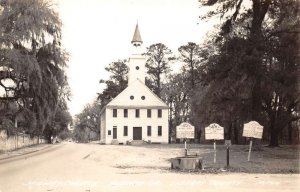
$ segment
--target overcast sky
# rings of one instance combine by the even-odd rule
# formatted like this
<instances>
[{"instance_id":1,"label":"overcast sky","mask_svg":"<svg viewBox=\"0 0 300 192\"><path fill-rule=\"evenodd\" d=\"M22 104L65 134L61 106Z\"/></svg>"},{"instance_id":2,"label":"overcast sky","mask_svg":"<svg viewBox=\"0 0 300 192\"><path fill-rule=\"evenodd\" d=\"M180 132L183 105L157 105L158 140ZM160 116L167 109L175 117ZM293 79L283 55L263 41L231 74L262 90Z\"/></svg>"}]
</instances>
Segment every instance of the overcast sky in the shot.
<instances>
[{"instance_id":1,"label":"overcast sky","mask_svg":"<svg viewBox=\"0 0 300 192\"><path fill-rule=\"evenodd\" d=\"M198 0L57 0L61 20L63 24L63 45L70 55L68 72L69 82L72 92L72 100L69 104L70 111L72 115L80 113L84 105L92 102L95 97L97 92L101 92L102 88L99 83L99 79L107 79L109 75L104 69L109 63L121 59L126 59L130 56L131 42L137 20L145 48L155 43L163 43L175 52L179 46L183 45L190 41L191 42L200 43L203 39L206 32L213 24L199 21L198 17L200 13Z\"/></svg>"}]
</instances>

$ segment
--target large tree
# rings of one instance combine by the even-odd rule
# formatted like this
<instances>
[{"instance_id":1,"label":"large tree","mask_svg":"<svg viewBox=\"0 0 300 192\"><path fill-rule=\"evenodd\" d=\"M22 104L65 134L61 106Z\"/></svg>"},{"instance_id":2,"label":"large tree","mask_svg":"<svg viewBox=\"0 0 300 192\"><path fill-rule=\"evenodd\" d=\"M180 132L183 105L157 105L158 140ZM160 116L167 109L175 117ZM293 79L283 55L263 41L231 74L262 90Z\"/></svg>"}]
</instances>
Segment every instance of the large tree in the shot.
<instances>
[{"instance_id":1,"label":"large tree","mask_svg":"<svg viewBox=\"0 0 300 192\"><path fill-rule=\"evenodd\" d=\"M68 98L68 85L66 76L64 71L66 66L67 55L61 47L60 38L61 40L61 24L57 13L53 11L50 1L38 0L26 0L22 1L14 0L0 0L0 50L1 80L6 79L11 79L14 85L7 89L5 86L5 91L9 93L0 98L1 105L0 109L12 112L9 119L13 121L20 119L26 122L36 121L31 127L27 127L27 131L32 134L38 135L42 135L47 125L53 120L60 101ZM13 103L17 104L17 112L12 111L10 105Z\"/></svg>"},{"instance_id":2,"label":"large tree","mask_svg":"<svg viewBox=\"0 0 300 192\"><path fill-rule=\"evenodd\" d=\"M118 60L118 61L110 63L107 68L105 66L105 70L110 73L110 78L107 80L100 80L100 83L106 84L106 88L101 92L103 93L98 93L98 99L101 103L102 107L108 103L121 92L127 87L128 83L128 72L129 68L126 64L126 60Z\"/></svg>"},{"instance_id":3,"label":"large tree","mask_svg":"<svg viewBox=\"0 0 300 192\"><path fill-rule=\"evenodd\" d=\"M171 137L175 136L176 129L175 131L176 126L185 121L189 120L190 111L190 107L189 96L188 97L189 91L189 86L187 86L188 82L187 73L182 73L184 74L170 74L167 78L167 82L162 85L161 98L167 103L169 107L169 142L171 142Z\"/></svg>"},{"instance_id":4,"label":"large tree","mask_svg":"<svg viewBox=\"0 0 300 192\"><path fill-rule=\"evenodd\" d=\"M162 85L162 81L163 75L169 71L170 67L169 65L170 61L174 59L174 57L171 50L165 45L161 43L156 43L158 44L153 44L148 47L147 48L146 54L147 58L146 64L147 72L150 78L149 81L151 82L148 82L150 86L148 87L153 87L153 89L154 93L158 95L160 98L162 88L161 83Z\"/></svg>"},{"instance_id":5,"label":"large tree","mask_svg":"<svg viewBox=\"0 0 300 192\"><path fill-rule=\"evenodd\" d=\"M300 93L296 90L299 79L299 45L293 42L299 41L299 2L292 0L287 1L279 0L252 0L249 5L243 0L236 1L232 0L225 1L221 0L211 0L207 1L201 1L202 5L215 6L217 7L205 16L212 16L219 14L225 18L219 36L215 38L217 41L218 51L210 59L210 65L208 68L206 87L205 86L206 94L203 98L209 98L209 94L214 108L215 107L222 109L221 106L228 103L229 108L223 108L225 112L231 109L240 117L243 123L250 120L255 120L265 125L265 135L270 134L270 146L278 146L278 136L287 125L290 122L298 119L296 112ZM251 109L249 114L239 113L246 108Z\"/></svg>"},{"instance_id":6,"label":"large tree","mask_svg":"<svg viewBox=\"0 0 300 192\"><path fill-rule=\"evenodd\" d=\"M195 89L198 84L202 81L202 74L204 71L203 66L205 66L208 56L207 57L208 53L207 54L208 47L205 46L201 47L195 43L191 42L189 42L185 45L183 45L178 48L179 56L178 60L179 59L183 64L180 74L184 77L184 88L185 86L184 96L187 104L186 105L185 109L182 109L187 113L183 116L187 116L190 123L195 124L196 120L199 118L196 114L196 109L192 102L193 101L192 99L195 94Z\"/></svg>"},{"instance_id":7,"label":"large tree","mask_svg":"<svg viewBox=\"0 0 300 192\"><path fill-rule=\"evenodd\" d=\"M75 130L75 135L76 139L82 142L86 142L87 140L91 140L91 135L96 135L96 138L93 139L98 139L100 135L100 115L101 105L97 100L92 103L93 104L88 104L86 105L81 113L76 115Z\"/></svg>"},{"instance_id":8,"label":"large tree","mask_svg":"<svg viewBox=\"0 0 300 192\"><path fill-rule=\"evenodd\" d=\"M185 45L183 45L178 48L179 54L179 60L183 62L185 66L184 66L186 70L187 70L189 74L190 84L191 89L195 88L196 80L198 80L199 76L197 72L197 69L198 71L201 60L201 51L200 47L196 43L190 42L189 42Z\"/></svg>"}]
</instances>

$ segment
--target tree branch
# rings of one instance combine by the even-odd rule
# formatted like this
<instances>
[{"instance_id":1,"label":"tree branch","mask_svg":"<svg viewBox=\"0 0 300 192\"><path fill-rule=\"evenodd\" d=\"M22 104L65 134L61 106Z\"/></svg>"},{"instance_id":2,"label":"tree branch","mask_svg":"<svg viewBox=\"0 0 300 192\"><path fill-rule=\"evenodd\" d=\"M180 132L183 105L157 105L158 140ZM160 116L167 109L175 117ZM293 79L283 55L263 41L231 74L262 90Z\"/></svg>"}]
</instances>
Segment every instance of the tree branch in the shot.
<instances>
[{"instance_id":1,"label":"tree branch","mask_svg":"<svg viewBox=\"0 0 300 192\"><path fill-rule=\"evenodd\" d=\"M297 34L300 33L300 31L295 30L291 31L287 29L283 30L277 31L275 31L271 33L266 37L269 38L273 36L276 36L276 34L283 33L288 33L293 34L293 33Z\"/></svg>"}]
</instances>

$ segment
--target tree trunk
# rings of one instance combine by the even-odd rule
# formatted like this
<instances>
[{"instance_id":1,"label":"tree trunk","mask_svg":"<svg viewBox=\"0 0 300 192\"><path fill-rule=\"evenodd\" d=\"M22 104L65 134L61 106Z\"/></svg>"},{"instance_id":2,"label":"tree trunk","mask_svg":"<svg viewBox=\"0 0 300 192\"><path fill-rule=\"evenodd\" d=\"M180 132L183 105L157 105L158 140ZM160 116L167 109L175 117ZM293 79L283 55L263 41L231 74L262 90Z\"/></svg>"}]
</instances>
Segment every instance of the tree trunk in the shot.
<instances>
[{"instance_id":1,"label":"tree trunk","mask_svg":"<svg viewBox=\"0 0 300 192\"><path fill-rule=\"evenodd\" d=\"M238 133L239 127L238 128L239 124L237 119L236 121L235 119L233 128L234 140L234 144L239 144L239 137Z\"/></svg>"},{"instance_id":2,"label":"tree trunk","mask_svg":"<svg viewBox=\"0 0 300 192\"><path fill-rule=\"evenodd\" d=\"M262 45L263 47L264 42L262 32L262 24L268 9L271 2L271 0L267 0L263 1L259 0L252 0L253 4L252 7L253 11L252 16L252 25L250 30L249 49L248 51L247 49L248 54L251 59L249 62L253 65L249 72L254 76L256 80L252 91L252 120L259 121L261 111L261 81L262 75L260 70L262 63L262 57L263 53L261 50Z\"/></svg>"},{"instance_id":3,"label":"tree trunk","mask_svg":"<svg viewBox=\"0 0 300 192\"><path fill-rule=\"evenodd\" d=\"M278 131L273 129L275 128L274 126L271 130L271 135L270 142L269 146L272 147L279 147L278 136Z\"/></svg>"},{"instance_id":4,"label":"tree trunk","mask_svg":"<svg viewBox=\"0 0 300 192\"><path fill-rule=\"evenodd\" d=\"M198 143L200 143L201 137L201 132L202 134L201 129L197 129L198 135L197 133L198 137L197 136L198 140Z\"/></svg>"},{"instance_id":5,"label":"tree trunk","mask_svg":"<svg viewBox=\"0 0 300 192\"><path fill-rule=\"evenodd\" d=\"M293 136L292 131L292 122L289 122L288 125L288 136L289 144L293 144L293 141L292 134Z\"/></svg>"},{"instance_id":6,"label":"tree trunk","mask_svg":"<svg viewBox=\"0 0 300 192\"><path fill-rule=\"evenodd\" d=\"M229 124L228 133L225 139L230 140L232 140L232 134L233 130L232 132L233 126L233 121L230 121Z\"/></svg>"},{"instance_id":7,"label":"tree trunk","mask_svg":"<svg viewBox=\"0 0 300 192\"><path fill-rule=\"evenodd\" d=\"M277 147L279 146L278 137L278 131L276 125L276 120L274 112L273 113L270 119L271 123L270 121L270 141L269 146L272 147Z\"/></svg>"}]
</instances>

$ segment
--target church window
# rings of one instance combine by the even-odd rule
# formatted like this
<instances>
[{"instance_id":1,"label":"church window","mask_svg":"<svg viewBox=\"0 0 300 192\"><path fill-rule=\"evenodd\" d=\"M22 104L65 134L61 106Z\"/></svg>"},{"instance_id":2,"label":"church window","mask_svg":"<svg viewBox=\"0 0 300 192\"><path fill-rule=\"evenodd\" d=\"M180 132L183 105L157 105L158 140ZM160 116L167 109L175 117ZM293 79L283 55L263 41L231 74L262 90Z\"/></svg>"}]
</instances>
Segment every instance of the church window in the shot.
<instances>
[{"instance_id":1,"label":"church window","mask_svg":"<svg viewBox=\"0 0 300 192\"><path fill-rule=\"evenodd\" d=\"M162 136L162 126L158 126L158 136Z\"/></svg>"},{"instance_id":2,"label":"church window","mask_svg":"<svg viewBox=\"0 0 300 192\"><path fill-rule=\"evenodd\" d=\"M140 117L140 110L138 109L137 108L135 114L137 119L138 118Z\"/></svg>"},{"instance_id":3,"label":"church window","mask_svg":"<svg viewBox=\"0 0 300 192\"><path fill-rule=\"evenodd\" d=\"M145 96L141 96L141 99L144 100L145 100Z\"/></svg>"},{"instance_id":4,"label":"church window","mask_svg":"<svg viewBox=\"0 0 300 192\"><path fill-rule=\"evenodd\" d=\"M139 70L139 66L136 66L136 70Z\"/></svg>"},{"instance_id":5,"label":"church window","mask_svg":"<svg viewBox=\"0 0 300 192\"><path fill-rule=\"evenodd\" d=\"M160 109L158 109L158 118L161 118L162 116L162 110Z\"/></svg>"},{"instance_id":6,"label":"church window","mask_svg":"<svg viewBox=\"0 0 300 192\"><path fill-rule=\"evenodd\" d=\"M152 114L151 113L151 109L147 109L147 117L150 118L151 118Z\"/></svg>"},{"instance_id":7,"label":"church window","mask_svg":"<svg viewBox=\"0 0 300 192\"><path fill-rule=\"evenodd\" d=\"M111 135L111 130L108 130L108 135Z\"/></svg>"},{"instance_id":8,"label":"church window","mask_svg":"<svg viewBox=\"0 0 300 192\"><path fill-rule=\"evenodd\" d=\"M151 126L147 126L147 136L151 136Z\"/></svg>"},{"instance_id":9,"label":"church window","mask_svg":"<svg viewBox=\"0 0 300 192\"><path fill-rule=\"evenodd\" d=\"M113 117L117 117L117 109L113 109Z\"/></svg>"},{"instance_id":10,"label":"church window","mask_svg":"<svg viewBox=\"0 0 300 192\"><path fill-rule=\"evenodd\" d=\"M134 96L131 95L130 98L132 101L134 98Z\"/></svg>"},{"instance_id":11,"label":"church window","mask_svg":"<svg viewBox=\"0 0 300 192\"><path fill-rule=\"evenodd\" d=\"M124 117L127 118L128 116L128 109L124 109Z\"/></svg>"},{"instance_id":12,"label":"church window","mask_svg":"<svg viewBox=\"0 0 300 192\"><path fill-rule=\"evenodd\" d=\"M124 135L124 136L128 136L128 126L124 126L124 133L123 131Z\"/></svg>"}]
</instances>

